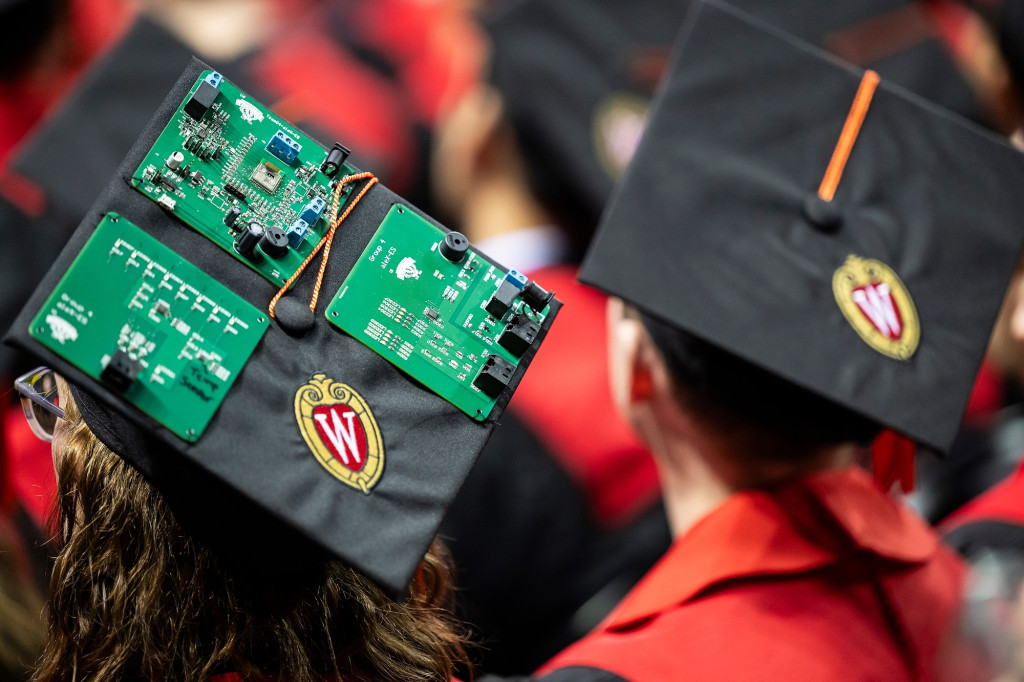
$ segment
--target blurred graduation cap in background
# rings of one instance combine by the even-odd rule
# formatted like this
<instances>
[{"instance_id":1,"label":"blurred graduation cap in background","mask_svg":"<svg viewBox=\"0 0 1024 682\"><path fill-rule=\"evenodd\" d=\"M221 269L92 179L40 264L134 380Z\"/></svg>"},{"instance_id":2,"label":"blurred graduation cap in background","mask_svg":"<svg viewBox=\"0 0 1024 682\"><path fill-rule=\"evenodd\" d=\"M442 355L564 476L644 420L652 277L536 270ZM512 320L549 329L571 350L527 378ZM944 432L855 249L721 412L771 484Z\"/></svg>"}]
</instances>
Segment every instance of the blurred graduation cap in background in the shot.
<instances>
[{"instance_id":1,"label":"blurred graduation cap in background","mask_svg":"<svg viewBox=\"0 0 1024 682\"><path fill-rule=\"evenodd\" d=\"M484 20L492 43L489 80L502 94L527 165L532 189L550 207L560 208L558 218L584 249L613 186L631 158L645 126L651 98L667 68L670 50L692 2L630 3L627 11L620 0L588 0L561 2L516 0L502 4ZM889 81L980 123L989 121L985 99L973 88L942 40L929 13L920 2L900 0L819 3L806 0L737 0L736 7L861 67L873 69Z\"/></svg>"},{"instance_id":2,"label":"blurred graduation cap in background","mask_svg":"<svg viewBox=\"0 0 1024 682\"><path fill-rule=\"evenodd\" d=\"M579 278L637 306L648 314L934 450L945 451L953 439L1019 251L1022 235L1024 156L997 137L871 72L848 64L729 5L701 1L695 4L674 52L671 73L654 106L649 127L607 210Z\"/></svg>"},{"instance_id":3,"label":"blurred graduation cap in background","mask_svg":"<svg viewBox=\"0 0 1024 682\"><path fill-rule=\"evenodd\" d=\"M183 525L228 558L257 570L279 573L313 558L339 557L397 596L404 593L438 525L554 319L559 303L538 284L502 267L346 162L343 149L328 150L289 126L199 61L193 59L14 323L6 341L42 359L71 382L84 419L101 440L141 471L169 502ZM324 261L320 274L302 269L320 253ZM296 273L282 284L288 264Z\"/></svg>"}]
</instances>

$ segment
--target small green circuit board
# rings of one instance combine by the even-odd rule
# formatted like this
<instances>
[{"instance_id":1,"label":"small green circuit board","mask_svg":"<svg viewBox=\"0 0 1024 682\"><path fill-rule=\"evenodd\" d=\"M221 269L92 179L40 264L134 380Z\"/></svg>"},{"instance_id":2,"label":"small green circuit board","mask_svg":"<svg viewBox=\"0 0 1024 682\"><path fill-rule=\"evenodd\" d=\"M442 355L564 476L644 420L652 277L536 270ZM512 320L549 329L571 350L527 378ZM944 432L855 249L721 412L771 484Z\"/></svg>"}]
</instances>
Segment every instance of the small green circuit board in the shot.
<instances>
[{"instance_id":1,"label":"small green circuit board","mask_svg":"<svg viewBox=\"0 0 1024 682\"><path fill-rule=\"evenodd\" d=\"M343 162L348 152L338 145L329 152L213 71L205 71L184 99L131 179L134 187L275 284L280 286L292 275L328 230L334 183L354 170ZM309 227L299 240L297 221L305 215ZM316 219L308 220L317 207L316 201L325 204ZM295 228L286 245L280 242L281 233L286 233ZM343 188L341 202L346 199L352 188ZM260 230L268 234L267 241L259 241Z\"/></svg>"},{"instance_id":2,"label":"small green circuit board","mask_svg":"<svg viewBox=\"0 0 1024 682\"><path fill-rule=\"evenodd\" d=\"M187 441L197 441L268 327L266 315L127 220L111 212L104 217L31 324L30 335L93 378L121 393L126 400Z\"/></svg>"},{"instance_id":3,"label":"small green circuit board","mask_svg":"<svg viewBox=\"0 0 1024 682\"><path fill-rule=\"evenodd\" d=\"M501 390L492 390L493 396L478 387L478 376L496 363L511 376L523 352L511 353L498 340L514 319L540 327L549 311L547 306L537 313L518 298L497 318L485 308L508 274L469 248L458 263L443 256L439 248L447 233L400 204L394 204L327 309L327 319L476 420L484 420L490 413Z\"/></svg>"}]
</instances>

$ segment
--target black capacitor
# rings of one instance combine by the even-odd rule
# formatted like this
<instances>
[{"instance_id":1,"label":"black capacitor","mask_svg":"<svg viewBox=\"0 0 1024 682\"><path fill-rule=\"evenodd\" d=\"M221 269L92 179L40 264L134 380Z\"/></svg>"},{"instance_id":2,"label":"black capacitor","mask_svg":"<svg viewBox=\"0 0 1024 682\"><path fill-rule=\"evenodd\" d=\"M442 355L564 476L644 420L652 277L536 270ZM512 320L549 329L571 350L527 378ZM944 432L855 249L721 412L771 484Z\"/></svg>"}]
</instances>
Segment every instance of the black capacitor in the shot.
<instances>
[{"instance_id":1,"label":"black capacitor","mask_svg":"<svg viewBox=\"0 0 1024 682\"><path fill-rule=\"evenodd\" d=\"M230 209L225 215L223 222L230 228L234 226L240 216L242 212L239 207L235 206Z\"/></svg>"},{"instance_id":2,"label":"black capacitor","mask_svg":"<svg viewBox=\"0 0 1024 682\"><path fill-rule=\"evenodd\" d=\"M325 175L330 178L334 177L344 164L351 151L339 143L335 143L320 168L321 172Z\"/></svg>"},{"instance_id":3,"label":"black capacitor","mask_svg":"<svg viewBox=\"0 0 1024 682\"><path fill-rule=\"evenodd\" d=\"M264 234L265 230L263 226L256 222L251 222L246 230L235 240L234 245L236 251L241 255L248 258L253 256L255 247L260 241Z\"/></svg>"},{"instance_id":4,"label":"black capacitor","mask_svg":"<svg viewBox=\"0 0 1024 682\"><path fill-rule=\"evenodd\" d=\"M439 250L442 256L451 262L457 264L463 260L469 247L469 241L464 235L458 232L449 232L439 244Z\"/></svg>"},{"instance_id":5,"label":"black capacitor","mask_svg":"<svg viewBox=\"0 0 1024 682\"><path fill-rule=\"evenodd\" d=\"M278 259L284 256L288 251L289 243L287 235L281 228L274 226L268 226L264 231L259 243L260 250L269 257L274 259Z\"/></svg>"},{"instance_id":6,"label":"black capacitor","mask_svg":"<svg viewBox=\"0 0 1024 682\"><path fill-rule=\"evenodd\" d=\"M534 281L530 281L524 288L521 295L524 302L531 307L534 311L541 312L548 304L554 296L554 292L549 292L542 288Z\"/></svg>"}]
</instances>

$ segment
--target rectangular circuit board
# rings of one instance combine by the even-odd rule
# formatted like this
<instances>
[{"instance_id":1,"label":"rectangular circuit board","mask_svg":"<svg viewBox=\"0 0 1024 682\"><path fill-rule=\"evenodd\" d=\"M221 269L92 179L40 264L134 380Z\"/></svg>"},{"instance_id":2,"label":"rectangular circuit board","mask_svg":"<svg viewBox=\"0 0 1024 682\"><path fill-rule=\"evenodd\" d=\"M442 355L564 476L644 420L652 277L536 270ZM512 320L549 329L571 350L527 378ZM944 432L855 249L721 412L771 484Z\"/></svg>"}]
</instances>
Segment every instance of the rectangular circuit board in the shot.
<instances>
[{"instance_id":1,"label":"rectangular circuit board","mask_svg":"<svg viewBox=\"0 0 1024 682\"><path fill-rule=\"evenodd\" d=\"M344 163L349 151L337 143L329 152L215 72L205 70L179 106L130 181L135 188L275 284L283 285L327 232L335 182L354 170ZM342 203L352 189L343 188Z\"/></svg>"},{"instance_id":2,"label":"rectangular circuit board","mask_svg":"<svg viewBox=\"0 0 1024 682\"><path fill-rule=\"evenodd\" d=\"M118 214L109 212L102 220L31 324L30 335L92 377L121 392L124 398L186 441L197 441L268 327L265 314Z\"/></svg>"},{"instance_id":3,"label":"rectangular circuit board","mask_svg":"<svg viewBox=\"0 0 1024 682\"><path fill-rule=\"evenodd\" d=\"M475 419L486 419L523 355L534 342L549 311L550 294L514 271L506 272L478 255L460 233L446 233L401 204L394 204L327 309L327 319Z\"/></svg>"}]
</instances>

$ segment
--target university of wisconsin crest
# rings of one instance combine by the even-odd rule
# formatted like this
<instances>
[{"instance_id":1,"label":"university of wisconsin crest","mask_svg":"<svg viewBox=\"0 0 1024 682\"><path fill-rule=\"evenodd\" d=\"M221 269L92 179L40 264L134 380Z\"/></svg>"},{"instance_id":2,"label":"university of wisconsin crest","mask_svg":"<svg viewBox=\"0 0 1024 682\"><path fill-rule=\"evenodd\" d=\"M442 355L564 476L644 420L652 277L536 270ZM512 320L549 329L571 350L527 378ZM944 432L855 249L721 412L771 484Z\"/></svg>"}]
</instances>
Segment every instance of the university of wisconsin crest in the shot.
<instances>
[{"instance_id":1,"label":"university of wisconsin crest","mask_svg":"<svg viewBox=\"0 0 1024 682\"><path fill-rule=\"evenodd\" d=\"M304 439L322 466L339 480L368 494L380 479L384 466L384 452L382 436L374 417L365 400L348 385L329 379L323 374L315 374L308 382L299 388L295 395L295 416Z\"/></svg>"},{"instance_id":2,"label":"university of wisconsin crest","mask_svg":"<svg viewBox=\"0 0 1024 682\"><path fill-rule=\"evenodd\" d=\"M833 290L836 301L844 316L862 339L878 352L898 360L907 360L916 352L920 338L920 326L916 308L904 284L893 270L881 261L850 255L833 275Z\"/></svg>"}]
</instances>

